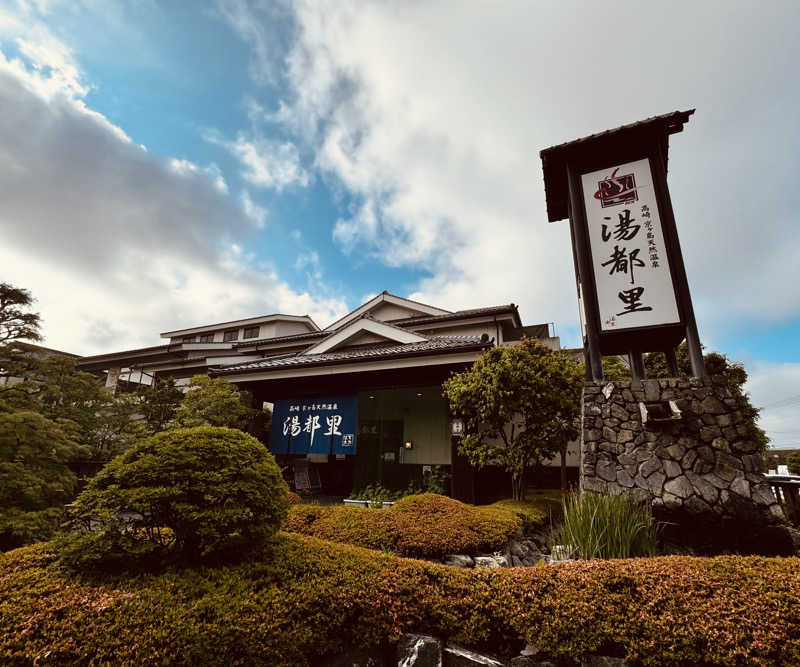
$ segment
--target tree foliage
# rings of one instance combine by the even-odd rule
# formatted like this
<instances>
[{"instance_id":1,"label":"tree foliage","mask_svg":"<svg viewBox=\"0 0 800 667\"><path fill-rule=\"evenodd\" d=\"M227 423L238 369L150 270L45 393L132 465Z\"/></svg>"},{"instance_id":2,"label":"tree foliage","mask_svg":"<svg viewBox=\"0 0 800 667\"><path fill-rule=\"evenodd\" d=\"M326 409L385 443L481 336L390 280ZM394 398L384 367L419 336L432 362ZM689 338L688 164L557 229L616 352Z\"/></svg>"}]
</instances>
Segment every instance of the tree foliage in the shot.
<instances>
[{"instance_id":1,"label":"tree foliage","mask_svg":"<svg viewBox=\"0 0 800 667\"><path fill-rule=\"evenodd\" d=\"M174 425L179 428L201 426L205 425L244 429L255 412L249 406L250 396L222 378L210 378L206 375L196 375L191 380L189 388L175 414Z\"/></svg>"},{"instance_id":2,"label":"tree foliage","mask_svg":"<svg viewBox=\"0 0 800 667\"><path fill-rule=\"evenodd\" d=\"M800 474L800 451L795 451L788 455L787 459L787 463L788 471L792 474L796 475Z\"/></svg>"},{"instance_id":3,"label":"tree foliage","mask_svg":"<svg viewBox=\"0 0 800 667\"><path fill-rule=\"evenodd\" d=\"M622 381L631 379L631 375L630 370L618 355L604 356L602 361L604 378L611 381Z\"/></svg>"},{"instance_id":4,"label":"tree foliage","mask_svg":"<svg viewBox=\"0 0 800 667\"><path fill-rule=\"evenodd\" d=\"M141 557L160 559L167 558L194 561L237 551L241 552L260 547L276 533L288 510L288 489L273 457L259 441L237 430L209 426L166 431L141 441L109 463L89 484L74 503L73 514L80 528L62 541L63 562L76 566L124 566Z\"/></svg>"},{"instance_id":5,"label":"tree foliage","mask_svg":"<svg viewBox=\"0 0 800 667\"><path fill-rule=\"evenodd\" d=\"M175 385L174 379L168 378L163 380L158 380L151 386L143 386L138 393L141 405L141 412L149 432L154 434L167 429L171 421L173 420L184 395Z\"/></svg>"},{"instance_id":6,"label":"tree foliage","mask_svg":"<svg viewBox=\"0 0 800 667\"><path fill-rule=\"evenodd\" d=\"M444 383L443 390L454 414L464 420L465 432L459 450L474 465L480 467L495 463L502 465L512 476L512 496L519 500L523 498L525 469L548 458L563 448L577 433L576 422L579 412L583 375L582 367L566 353L553 351L531 339L525 339L521 344L511 347L496 347L484 353L468 371L454 375Z\"/></svg>"},{"instance_id":7,"label":"tree foliage","mask_svg":"<svg viewBox=\"0 0 800 667\"><path fill-rule=\"evenodd\" d=\"M0 282L0 346L16 341L41 341L40 326L40 317L38 313L28 312L34 301L29 291L24 289L15 287L5 282Z\"/></svg>"},{"instance_id":8,"label":"tree foliage","mask_svg":"<svg viewBox=\"0 0 800 667\"><path fill-rule=\"evenodd\" d=\"M62 506L72 498L78 480L66 464L82 452L75 438L77 434L73 423L65 420L53 420L31 410L9 410L0 405L0 551L49 537L62 518Z\"/></svg>"}]
</instances>

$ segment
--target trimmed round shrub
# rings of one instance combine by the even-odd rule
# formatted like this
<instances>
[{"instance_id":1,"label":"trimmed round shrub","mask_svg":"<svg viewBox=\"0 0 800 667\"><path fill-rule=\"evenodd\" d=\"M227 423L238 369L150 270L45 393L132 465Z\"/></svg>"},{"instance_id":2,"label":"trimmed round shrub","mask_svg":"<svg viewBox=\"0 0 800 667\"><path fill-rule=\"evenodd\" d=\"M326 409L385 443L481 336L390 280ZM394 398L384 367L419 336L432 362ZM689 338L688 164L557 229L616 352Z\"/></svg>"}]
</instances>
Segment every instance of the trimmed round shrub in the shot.
<instances>
[{"instance_id":1,"label":"trimmed round shrub","mask_svg":"<svg viewBox=\"0 0 800 667\"><path fill-rule=\"evenodd\" d=\"M517 512L499 507L475 507L439 494L418 494L403 498L387 509L375 509L341 506L321 506L299 505L291 508L287 524L288 530L342 543L397 552L405 556L438 557L454 553L478 554L504 547L510 537L522 527L523 519Z\"/></svg>"},{"instance_id":2,"label":"trimmed round shrub","mask_svg":"<svg viewBox=\"0 0 800 667\"><path fill-rule=\"evenodd\" d=\"M193 561L249 552L262 546L271 539L285 519L289 504L288 489L274 458L258 440L238 430L218 427L198 427L163 432L144 440L113 460L92 480L75 502L72 512L77 528L60 543L62 563L80 567L95 565L122 565L129 561L148 558Z\"/></svg>"}]
</instances>

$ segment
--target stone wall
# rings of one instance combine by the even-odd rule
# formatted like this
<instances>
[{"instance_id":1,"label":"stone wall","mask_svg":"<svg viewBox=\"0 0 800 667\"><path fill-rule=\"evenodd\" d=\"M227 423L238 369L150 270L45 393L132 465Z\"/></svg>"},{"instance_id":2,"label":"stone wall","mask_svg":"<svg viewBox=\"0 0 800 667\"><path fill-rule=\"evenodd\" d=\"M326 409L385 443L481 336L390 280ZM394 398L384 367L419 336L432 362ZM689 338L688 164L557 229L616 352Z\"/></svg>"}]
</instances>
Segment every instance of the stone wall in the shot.
<instances>
[{"instance_id":1,"label":"stone wall","mask_svg":"<svg viewBox=\"0 0 800 667\"><path fill-rule=\"evenodd\" d=\"M629 494L639 500L650 502L657 517L666 521L666 536L681 544L707 552L730 550L763 553L791 553L793 548L782 510L761 471L761 458L739 401L731 392L722 376L705 378L673 379L615 382L588 382L584 390L580 477L581 490ZM680 413L667 421L654 421L652 409L645 412L644 406L671 401Z\"/></svg>"}]
</instances>

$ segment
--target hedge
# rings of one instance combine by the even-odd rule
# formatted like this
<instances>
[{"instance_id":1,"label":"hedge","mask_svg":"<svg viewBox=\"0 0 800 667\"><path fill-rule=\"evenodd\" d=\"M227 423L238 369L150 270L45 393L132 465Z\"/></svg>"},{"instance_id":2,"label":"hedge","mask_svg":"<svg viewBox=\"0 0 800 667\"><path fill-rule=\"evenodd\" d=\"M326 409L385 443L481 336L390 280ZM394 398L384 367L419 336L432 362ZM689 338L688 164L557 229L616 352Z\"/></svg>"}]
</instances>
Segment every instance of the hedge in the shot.
<instances>
[{"instance_id":1,"label":"hedge","mask_svg":"<svg viewBox=\"0 0 800 667\"><path fill-rule=\"evenodd\" d=\"M407 556L435 558L454 553L480 554L502 549L511 536L522 528L544 521L546 514L536 505L514 501L502 501L491 506L475 507L441 495L431 494L419 494L406 497L386 509L373 509L343 506L296 505L291 507L286 524L287 530L341 543L388 551Z\"/></svg>"},{"instance_id":2,"label":"hedge","mask_svg":"<svg viewBox=\"0 0 800 667\"><path fill-rule=\"evenodd\" d=\"M424 632L480 649L512 656L529 641L556 659L592 654L615 654L646 665L710 664L723 665L800 665L800 560L793 558L735 557L676 557L568 563L541 567L488 570L462 570L282 532L272 550L253 562L214 568L171 570L157 574L78 579L57 568L49 543L23 548L0 557L0 664L12 664L219 664L292 665L329 664L331 656L395 640L404 632Z\"/></svg>"}]
</instances>

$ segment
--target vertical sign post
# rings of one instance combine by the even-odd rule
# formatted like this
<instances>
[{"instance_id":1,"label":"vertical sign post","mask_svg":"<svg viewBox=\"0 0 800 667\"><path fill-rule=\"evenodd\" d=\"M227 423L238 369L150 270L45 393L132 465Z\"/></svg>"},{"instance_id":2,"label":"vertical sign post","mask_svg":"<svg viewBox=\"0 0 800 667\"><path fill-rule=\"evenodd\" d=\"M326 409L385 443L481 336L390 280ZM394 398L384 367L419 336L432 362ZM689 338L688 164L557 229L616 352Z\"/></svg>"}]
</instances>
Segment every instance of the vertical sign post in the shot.
<instances>
[{"instance_id":1,"label":"vertical sign post","mask_svg":"<svg viewBox=\"0 0 800 667\"><path fill-rule=\"evenodd\" d=\"M588 378L601 380L603 355L628 354L633 378L644 377L643 352L664 351L671 372L677 375L675 348L685 337L688 346L693 375L705 376L702 353L666 180L666 154L669 134L680 132L694 110L660 116L541 151L544 173L549 221L555 221L569 217L579 298Z\"/></svg>"}]
</instances>

